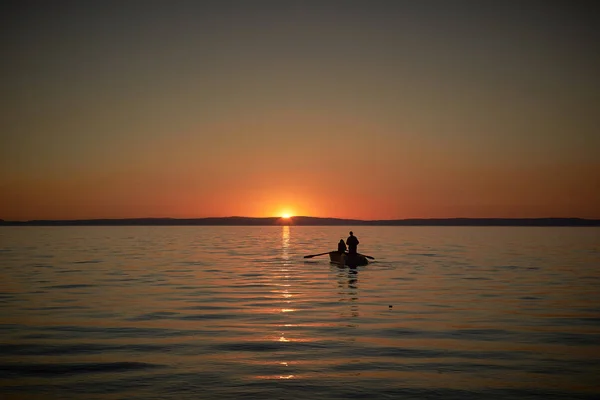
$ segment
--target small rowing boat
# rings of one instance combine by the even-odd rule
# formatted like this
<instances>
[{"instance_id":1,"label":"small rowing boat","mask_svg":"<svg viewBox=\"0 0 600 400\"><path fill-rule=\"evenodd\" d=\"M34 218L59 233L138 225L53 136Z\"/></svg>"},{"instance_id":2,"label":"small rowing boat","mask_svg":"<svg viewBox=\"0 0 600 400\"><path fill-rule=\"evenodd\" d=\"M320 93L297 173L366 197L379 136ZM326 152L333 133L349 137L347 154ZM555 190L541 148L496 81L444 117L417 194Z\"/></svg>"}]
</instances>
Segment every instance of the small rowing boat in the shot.
<instances>
[{"instance_id":1,"label":"small rowing boat","mask_svg":"<svg viewBox=\"0 0 600 400\"><path fill-rule=\"evenodd\" d=\"M356 266L363 266L368 265L369 261L363 254L350 255L347 253L342 253L335 251L331 251L333 252L329 252L330 262L342 265L345 265L353 267Z\"/></svg>"},{"instance_id":2,"label":"small rowing boat","mask_svg":"<svg viewBox=\"0 0 600 400\"><path fill-rule=\"evenodd\" d=\"M346 252L342 253L337 251L326 252L304 256L305 259L307 259L328 254L332 263L336 263L341 265L345 265L353 267L356 266L364 266L370 263L369 262L368 259L375 260L375 258L369 255L357 254L351 255Z\"/></svg>"}]
</instances>

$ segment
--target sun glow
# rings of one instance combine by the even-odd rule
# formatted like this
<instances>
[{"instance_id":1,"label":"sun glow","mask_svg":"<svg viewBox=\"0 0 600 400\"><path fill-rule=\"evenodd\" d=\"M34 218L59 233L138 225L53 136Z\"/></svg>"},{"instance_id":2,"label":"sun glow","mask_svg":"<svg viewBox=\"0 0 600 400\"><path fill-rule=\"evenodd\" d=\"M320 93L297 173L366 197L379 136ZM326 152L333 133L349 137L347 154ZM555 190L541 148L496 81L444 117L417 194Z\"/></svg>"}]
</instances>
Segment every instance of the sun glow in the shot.
<instances>
[{"instance_id":1,"label":"sun glow","mask_svg":"<svg viewBox=\"0 0 600 400\"><path fill-rule=\"evenodd\" d=\"M287 219L291 218L291 214L287 213L283 213L281 216L281 218L286 219Z\"/></svg>"}]
</instances>

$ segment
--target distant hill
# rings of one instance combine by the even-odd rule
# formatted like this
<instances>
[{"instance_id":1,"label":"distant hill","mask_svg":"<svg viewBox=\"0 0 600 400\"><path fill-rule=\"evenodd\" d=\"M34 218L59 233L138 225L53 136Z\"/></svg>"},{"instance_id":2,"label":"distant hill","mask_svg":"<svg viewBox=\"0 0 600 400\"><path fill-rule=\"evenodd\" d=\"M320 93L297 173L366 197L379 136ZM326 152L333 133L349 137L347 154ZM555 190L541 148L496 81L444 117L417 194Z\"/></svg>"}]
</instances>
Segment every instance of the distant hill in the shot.
<instances>
[{"instance_id":1,"label":"distant hill","mask_svg":"<svg viewBox=\"0 0 600 400\"><path fill-rule=\"evenodd\" d=\"M231 217L197 218L193 219L157 218L117 219L56 220L6 221L0 219L0 226L270 226L283 225L306 226L339 226L343 225L350 226L571 226L575 227L592 226L600 226L600 219L564 218L464 218L430 219L371 220L346 219L299 216L286 220L277 217L261 218L243 217L235 216Z\"/></svg>"}]
</instances>

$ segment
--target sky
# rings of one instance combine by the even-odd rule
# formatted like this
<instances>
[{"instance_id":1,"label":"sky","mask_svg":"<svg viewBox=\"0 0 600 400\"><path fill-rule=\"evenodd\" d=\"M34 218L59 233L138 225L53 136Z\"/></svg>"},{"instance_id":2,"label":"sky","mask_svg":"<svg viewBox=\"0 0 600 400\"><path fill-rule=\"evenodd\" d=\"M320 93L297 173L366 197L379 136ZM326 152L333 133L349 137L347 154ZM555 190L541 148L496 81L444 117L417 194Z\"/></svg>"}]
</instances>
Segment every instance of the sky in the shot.
<instances>
[{"instance_id":1,"label":"sky","mask_svg":"<svg viewBox=\"0 0 600 400\"><path fill-rule=\"evenodd\" d=\"M284 214L367 219L474 217L567 217L600 218L600 18L593 2L551 1L375 1L231 1L4 1L0 7L2 56L0 72L0 220L166 217L275 216Z\"/></svg>"}]
</instances>

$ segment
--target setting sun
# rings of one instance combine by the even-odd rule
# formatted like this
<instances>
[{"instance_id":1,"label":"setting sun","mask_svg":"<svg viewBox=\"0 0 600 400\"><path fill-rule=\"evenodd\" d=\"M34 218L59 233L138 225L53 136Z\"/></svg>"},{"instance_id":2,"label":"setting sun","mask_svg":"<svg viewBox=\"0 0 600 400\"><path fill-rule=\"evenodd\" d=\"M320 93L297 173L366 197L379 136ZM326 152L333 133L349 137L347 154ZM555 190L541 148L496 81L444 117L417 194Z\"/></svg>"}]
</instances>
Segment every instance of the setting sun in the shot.
<instances>
[{"instance_id":1,"label":"setting sun","mask_svg":"<svg viewBox=\"0 0 600 400\"><path fill-rule=\"evenodd\" d=\"M281 219L285 219L286 220L291 218L295 215L293 209L289 207L281 207L277 213L275 213L275 215L279 215Z\"/></svg>"}]
</instances>

